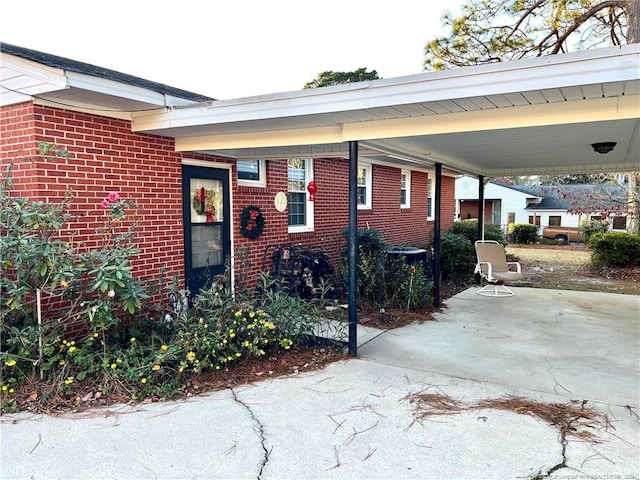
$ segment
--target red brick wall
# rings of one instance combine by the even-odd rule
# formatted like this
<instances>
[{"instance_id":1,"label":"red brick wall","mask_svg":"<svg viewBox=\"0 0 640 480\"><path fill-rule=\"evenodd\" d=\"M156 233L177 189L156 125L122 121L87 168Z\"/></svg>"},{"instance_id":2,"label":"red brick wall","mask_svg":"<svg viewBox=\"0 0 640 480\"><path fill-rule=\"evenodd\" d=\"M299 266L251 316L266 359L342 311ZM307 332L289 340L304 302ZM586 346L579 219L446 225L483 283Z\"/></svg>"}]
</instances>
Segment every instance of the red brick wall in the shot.
<instances>
[{"instance_id":1,"label":"red brick wall","mask_svg":"<svg viewBox=\"0 0 640 480\"><path fill-rule=\"evenodd\" d=\"M332 159L314 159L314 180L318 187L314 209L315 232L287 234L287 212L277 212L273 203L274 196L279 191L287 192L287 165L285 160L267 160L267 188L234 186L234 231L236 247L249 246L251 264L258 269L262 267L265 248L270 244L320 245L330 257L334 267L339 268L340 253L346 248L346 241L341 232L348 226L348 160ZM426 193L428 177L426 173L413 171L411 175L411 200L409 209L400 208L400 169L373 164L373 184L372 209L358 211L358 229L371 228L379 230L387 241L394 246L425 246L430 239L434 222L428 222L426 216ZM240 235L238 224L241 210L250 203L262 208L266 220L264 233L258 240L247 240ZM454 214L454 177L443 177L442 216L442 231L452 227Z\"/></svg>"},{"instance_id":2,"label":"red brick wall","mask_svg":"<svg viewBox=\"0 0 640 480\"><path fill-rule=\"evenodd\" d=\"M174 152L174 139L133 133L127 121L25 103L1 109L1 157L4 166L23 147L25 153L33 154L39 142L56 143L70 151L70 158L65 161L28 163L22 162L15 172L16 191L36 199L60 202L69 189L75 196L66 233L86 247L98 246L100 239L94 230L103 224L105 211L99 204L112 191L117 191L123 199L136 201L140 208L135 215L139 225L138 239L141 251L134 261L134 275L144 279L157 279L161 268L165 269L164 276L184 279L181 179L181 160L185 158L226 162L230 160ZM348 160L314 159L314 176L318 189L315 211L315 232L289 235L287 231L287 212L277 212L273 203L275 193L287 190L287 164L285 160L267 160L267 188L239 186L232 181L233 208L232 225L235 247L249 247L249 258L255 272L262 268L265 249L268 245L286 243L323 246L337 269L341 252L345 247L345 239L341 233L348 224ZM400 209L400 169L373 164L373 187L372 210L358 210L358 228L377 228L391 245L425 246L430 237L432 225L426 218L426 172L411 172L411 208ZM262 208L266 221L263 235L257 240L246 239L239 233L239 220L243 208L251 203ZM442 230L446 231L453 224L454 206L454 178L443 176ZM232 178L237 178L234 166Z\"/></svg>"},{"instance_id":3,"label":"red brick wall","mask_svg":"<svg viewBox=\"0 0 640 480\"><path fill-rule=\"evenodd\" d=\"M138 244L141 252L134 260L134 275L144 279L158 279L161 267L167 279L174 277L184 278L181 181L181 161L186 155L175 152L173 139L132 133L128 121L25 103L2 109L2 161L4 166L21 148L34 155L39 142L56 143L69 151L69 158L46 162L20 162L15 175L15 191L36 200L60 202L69 190L74 197L69 214L73 215L66 225L66 233L76 244L88 248L101 244L101 237L95 230L104 224L106 210L99 204L112 191L117 191L122 199L136 200L139 210L131 210L126 214L138 222ZM203 158L189 154L188 158Z\"/></svg>"}]
</instances>

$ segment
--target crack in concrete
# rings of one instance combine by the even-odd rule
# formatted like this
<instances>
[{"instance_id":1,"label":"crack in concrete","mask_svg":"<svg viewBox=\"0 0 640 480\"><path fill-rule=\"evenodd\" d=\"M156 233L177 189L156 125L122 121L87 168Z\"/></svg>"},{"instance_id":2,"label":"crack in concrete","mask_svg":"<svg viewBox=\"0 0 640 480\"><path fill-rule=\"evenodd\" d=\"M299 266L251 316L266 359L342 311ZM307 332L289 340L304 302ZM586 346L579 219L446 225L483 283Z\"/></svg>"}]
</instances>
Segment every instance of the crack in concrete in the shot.
<instances>
[{"instance_id":1,"label":"crack in concrete","mask_svg":"<svg viewBox=\"0 0 640 480\"><path fill-rule=\"evenodd\" d=\"M239 399L234 389L230 388L234 401L246 409L255 425L254 430L259 437L264 454L257 477L257 480L261 480L264 469L269 459L271 452L266 446L266 439L264 431L264 426L256 416L248 404Z\"/></svg>"},{"instance_id":2,"label":"crack in concrete","mask_svg":"<svg viewBox=\"0 0 640 480\"><path fill-rule=\"evenodd\" d=\"M563 468L567 468L567 459L566 452L567 444L566 435L563 431L560 434L560 442L562 446L561 454L562 458L561 462L548 469L546 473L539 472L530 480L542 480L551 476L555 472Z\"/></svg>"}]
</instances>

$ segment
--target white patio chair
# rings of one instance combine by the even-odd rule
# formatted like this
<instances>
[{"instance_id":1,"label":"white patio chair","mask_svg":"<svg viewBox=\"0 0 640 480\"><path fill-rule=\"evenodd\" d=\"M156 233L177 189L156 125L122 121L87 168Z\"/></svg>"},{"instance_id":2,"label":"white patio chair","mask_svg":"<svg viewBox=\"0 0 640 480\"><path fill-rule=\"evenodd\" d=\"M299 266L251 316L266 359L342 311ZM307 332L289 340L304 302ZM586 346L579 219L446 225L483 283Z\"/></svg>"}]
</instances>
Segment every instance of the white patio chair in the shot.
<instances>
[{"instance_id":1,"label":"white patio chair","mask_svg":"<svg viewBox=\"0 0 640 480\"><path fill-rule=\"evenodd\" d=\"M514 292L503 284L506 282L518 281L525 277L522 273L520 264L517 262L508 262L506 259L506 253L503 245L493 240L480 240L475 242L475 246L477 257L477 263L474 272L480 274L481 280L481 288L476 293L483 296L500 297L514 296ZM483 281L487 284L482 286Z\"/></svg>"}]
</instances>

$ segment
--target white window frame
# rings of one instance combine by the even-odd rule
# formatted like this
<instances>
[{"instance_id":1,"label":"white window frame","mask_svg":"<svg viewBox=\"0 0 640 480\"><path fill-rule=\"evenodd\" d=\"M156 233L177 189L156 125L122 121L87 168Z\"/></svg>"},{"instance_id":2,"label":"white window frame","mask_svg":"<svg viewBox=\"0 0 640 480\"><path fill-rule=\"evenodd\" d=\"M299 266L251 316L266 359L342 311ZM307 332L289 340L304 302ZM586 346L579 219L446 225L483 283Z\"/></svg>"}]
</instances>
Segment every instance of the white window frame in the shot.
<instances>
[{"instance_id":1,"label":"white window frame","mask_svg":"<svg viewBox=\"0 0 640 480\"><path fill-rule=\"evenodd\" d=\"M250 159L237 159L236 164L236 173L237 185L242 186L265 187L267 186L266 179L266 160L262 159L258 160ZM258 169L259 179L257 180L239 179L239 170L237 162L240 161L254 161L258 162Z\"/></svg>"},{"instance_id":2,"label":"white window frame","mask_svg":"<svg viewBox=\"0 0 640 480\"><path fill-rule=\"evenodd\" d=\"M358 195L358 201L357 208L360 210L370 210L372 207L372 165L367 163L358 163L357 170L364 169L364 177L365 183L363 186L365 189L365 203L360 203ZM360 185L357 186L360 187Z\"/></svg>"},{"instance_id":3,"label":"white window frame","mask_svg":"<svg viewBox=\"0 0 640 480\"><path fill-rule=\"evenodd\" d=\"M427 220L435 220L434 212L435 208L434 207L434 200L435 194L434 196L435 183L434 179L431 174L428 174L427 183L427 189L426 193L427 199Z\"/></svg>"},{"instance_id":4,"label":"white window frame","mask_svg":"<svg viewBox=\"0 0 640 480\"><path fill-rule=\"evenodd\" d=\"M411 170L401 170L401 192L403 189L406 193L404 202L401 201L400 206L402 208L410 208L411 204L410 198L411 196ZM402 179L403 175L405 177L405 181L404 190L402 187Z\"/></svg>"},{"instance_id":5,"label":"white window frame","mask_svg":"<svg viewBox=\"0 0 640 480\"><path fill-rule=\"evenodd\" d=\"M305 183L304 181L306 198L305 209L305 216L306 224L302 225L288 226L288 233L295 233L310 232L314 231L314 202L310 201L308 192L306 188L311 181L313 181L313 158L303 158L305 161ZM289 192L288 187L286 192Z\"/></svg>"}]
</instances>

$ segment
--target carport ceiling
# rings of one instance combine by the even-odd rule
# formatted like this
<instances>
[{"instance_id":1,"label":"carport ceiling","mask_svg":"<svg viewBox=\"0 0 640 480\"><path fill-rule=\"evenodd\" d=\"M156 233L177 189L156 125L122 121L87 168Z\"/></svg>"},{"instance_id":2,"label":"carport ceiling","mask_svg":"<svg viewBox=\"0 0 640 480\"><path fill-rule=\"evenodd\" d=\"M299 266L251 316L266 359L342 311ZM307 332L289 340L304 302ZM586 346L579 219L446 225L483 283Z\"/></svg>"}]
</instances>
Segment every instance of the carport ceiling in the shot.
<instances>
[{"instance_id":1,"label":"carport ceiling","mask_svg":"<svg viewBox=\"0 0 640 480\"><path fill-rule=\"evenodd\" d=\"M361 158L377 161L427 167L442 162L445 171L483 175L487 177L572 172L576 173L640 170L639 134L640 120L640 44L622 46L497 64L477 66L353 84L225 101L216 101L185 108L174 108L165 112L135 115L133 131L165 135L176 139L176 150L202 152L236 158L284 158L292 156L347 156L349 141L359 141ZM607 154L596 154L590 144L597 142L616 142L615 150Z\"/></svg>"}]
</instances>

